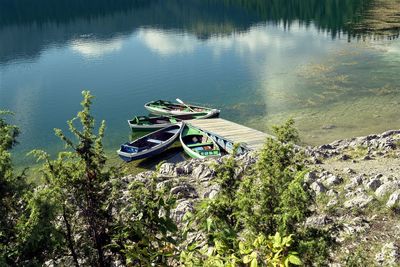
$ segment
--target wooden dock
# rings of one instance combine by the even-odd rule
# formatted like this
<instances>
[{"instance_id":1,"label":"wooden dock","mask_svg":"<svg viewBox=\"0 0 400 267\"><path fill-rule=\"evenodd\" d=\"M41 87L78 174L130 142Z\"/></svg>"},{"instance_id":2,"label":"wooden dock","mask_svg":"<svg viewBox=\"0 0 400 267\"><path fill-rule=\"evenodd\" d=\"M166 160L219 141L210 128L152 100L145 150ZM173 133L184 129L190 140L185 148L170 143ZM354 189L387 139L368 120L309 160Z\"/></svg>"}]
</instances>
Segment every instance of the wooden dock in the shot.
<instances>
[{"instance_id":1,"label":"wooden dock","mask_svg":"<svg viewBox=\"0 0 400 267\"><path fill-rule=\"evenodd\" d=\"M261 149L265 141L268 136L273 137L265 133L224 119L218 118L208 119L190 120L185 122L195 127L201 129L214 139L220 144L219 139L222 139L230 145L240 143L243 148L247 150L257 150Z\"/></svg>"}]
</instances>

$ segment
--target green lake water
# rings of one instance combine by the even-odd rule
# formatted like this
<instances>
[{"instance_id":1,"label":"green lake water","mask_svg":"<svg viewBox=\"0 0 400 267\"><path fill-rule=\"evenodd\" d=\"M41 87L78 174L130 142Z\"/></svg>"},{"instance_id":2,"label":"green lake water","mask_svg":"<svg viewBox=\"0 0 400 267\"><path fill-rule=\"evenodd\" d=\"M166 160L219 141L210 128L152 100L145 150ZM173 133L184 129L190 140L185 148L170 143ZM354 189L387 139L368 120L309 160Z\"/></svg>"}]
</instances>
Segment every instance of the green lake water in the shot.
<instances>
[{"instance_id":1,"label":"green lake water","mask_svg":"<svg viewBox=\"0 0 400 267\"><path fill-rule=\"evenodd\" d=\"M221 117L267 132L270 127L291 117L295 119L304 143L314 145L332 141L336 139L379 132L400 127L400 43L397 26L389 27L384 18L372 18L385 1L339 0L335 1L289 0L274 1L206 0L175 0L153 1L149 0L83 1L76 0L38 1L7 0L0 3L0 108L16 112L12 122L20 126L22 132L15 153L16 163L22 165L32 161L24 154L34 148L41 148L53 154L64 146L53 134L53 128L66 129L66 120L72 118L80 108L81 91L88 88L95 96L93 112L97 120L105 119L107 124L105 143L106 150L115 157L114 151L132 135L126 121L134 115L147 114L142 105L149 100L180 98L188 102L197 103L222 109ZM391 9L400 9L400 1L389 1ZM382 25L368 24L382 19Z\"/></svg>"}]
</instances>

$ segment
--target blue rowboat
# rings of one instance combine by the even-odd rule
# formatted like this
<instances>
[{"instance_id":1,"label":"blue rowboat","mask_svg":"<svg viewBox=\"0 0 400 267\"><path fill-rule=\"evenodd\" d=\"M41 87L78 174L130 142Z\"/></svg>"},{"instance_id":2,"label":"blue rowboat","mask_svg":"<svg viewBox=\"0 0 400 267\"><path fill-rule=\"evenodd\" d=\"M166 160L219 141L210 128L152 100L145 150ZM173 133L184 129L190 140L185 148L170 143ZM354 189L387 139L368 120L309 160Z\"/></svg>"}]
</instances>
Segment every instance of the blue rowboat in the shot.
<instances>
[{"instance_id":1,"label":"blue rowboat","mask_svg":"<svg viewBox=\"0 0 400 267\"><path fill-rule=\"evenodd\" d=\"M122 144L120 148L117 152L120 157L125 161L128 162L139 159L150 157L159 154L165 150L174 143L180 134L185 123L181 122L175 125L169 126L144 136L133 141Z\"/></svg>"}]
</instances>

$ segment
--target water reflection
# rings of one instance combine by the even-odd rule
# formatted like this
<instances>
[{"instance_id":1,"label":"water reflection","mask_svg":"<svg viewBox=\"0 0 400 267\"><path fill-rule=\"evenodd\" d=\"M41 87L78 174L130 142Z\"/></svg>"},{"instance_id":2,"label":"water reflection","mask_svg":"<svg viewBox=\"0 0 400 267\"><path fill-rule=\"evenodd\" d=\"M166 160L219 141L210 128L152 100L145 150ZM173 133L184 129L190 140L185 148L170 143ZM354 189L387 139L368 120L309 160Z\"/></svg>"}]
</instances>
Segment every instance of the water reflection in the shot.
<instances>
[{"instance_id":1,"label":"water reflection","mask_svg":"<svg viewBox=\"0 0 400 267\"><path fill-rule=\"evenodd\" d=\"M170 56L175 54L190 53L194 51L199 44L195 36L188 34L181 34L171 31L163 31L152 29L140 29L137 34L138 39L139 39L152 51L162 56Z\"/></svg>"},{"instance_id":2,"label":"water reflection","mask_svg":"<svg viewBox=\"0 0 400 267\"><path fill-rule=\"evenodd\" d=\"M70 47L73 51L78 53L87 58L95 58L103 56L114 52L118 52L122 48L123 44L123 40L119 38L109 40L105 41L101 41L86 39L78 39L71 42Z\"/></svg>"},{"instance_id":3,"label":"water reflection","mask_svg":"<svg viewBox=\"0 0 400 267\"><path fill-rule=\"evenodd\" d=\"M213 36L230 35L246 31L251 27L260 23L282 24L286 30L299 23L305 27L315 25L316 29L328 32L334 38L345 32L352 36L356 36L365 29L371 29L370 25L375 25L377 20L370 20L371 14L382 14L374 11L377 5L373 5L374 0L351 0L327 1L322 3L318 0L273 0L269 1L253 0L246 1L230 0L221 1L211 0L191 0L183 1L175 0L153 1L135 0L137 1L118 0L111 3L107 1L94 1L63 0L55 2L46 0L42 0L32 6L24 1L17 0L13 1L1 1L0 6L0 62L12 61L21 58L37 58L43 50L50 46L61 46L72 42L81 36L89 34L98 41L105 39L113 39L117 36L126 36L142 28L156 29L179 32L188 33L201 40L208 39ZM178 44L176 40L164 40L161 35L154 36L152 31L143 32L139 30L139 34L147 34L142 37L157 51L165 54L176 49L185 52L193 48L193 41L189 38ZM397 22L393 20L391 30L398 32L399 26ZM390 9L396 11L396 4L391 4ZM159 47L154 47L154 43L163 44ZM391 25L388 21L384 19L385 25Z\"/></svg>"}]
</instances>

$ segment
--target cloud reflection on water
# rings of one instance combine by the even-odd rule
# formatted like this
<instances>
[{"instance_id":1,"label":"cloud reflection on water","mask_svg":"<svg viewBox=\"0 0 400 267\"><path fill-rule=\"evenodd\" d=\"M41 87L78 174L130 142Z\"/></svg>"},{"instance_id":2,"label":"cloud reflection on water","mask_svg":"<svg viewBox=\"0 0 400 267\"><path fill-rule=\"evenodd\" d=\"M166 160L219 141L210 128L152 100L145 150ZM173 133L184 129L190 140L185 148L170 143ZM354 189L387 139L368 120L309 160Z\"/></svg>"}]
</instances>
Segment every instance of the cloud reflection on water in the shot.
<instances>
[{"instance_id":1,"label":"cloud reflection on water","mask_svg":"<svg viewBox=\"0 0 400 267\"><path fill-rule=\"evenodd\" d=\"M71 42L70 47L73 51L78 53L82 55L83 57L88 58L96 58L101 57L108 54L120 51L123 45L124 40L119 38L116 38L105 41L99 41L83 39L77 39Z\"/></svg>"}]
</instances>

